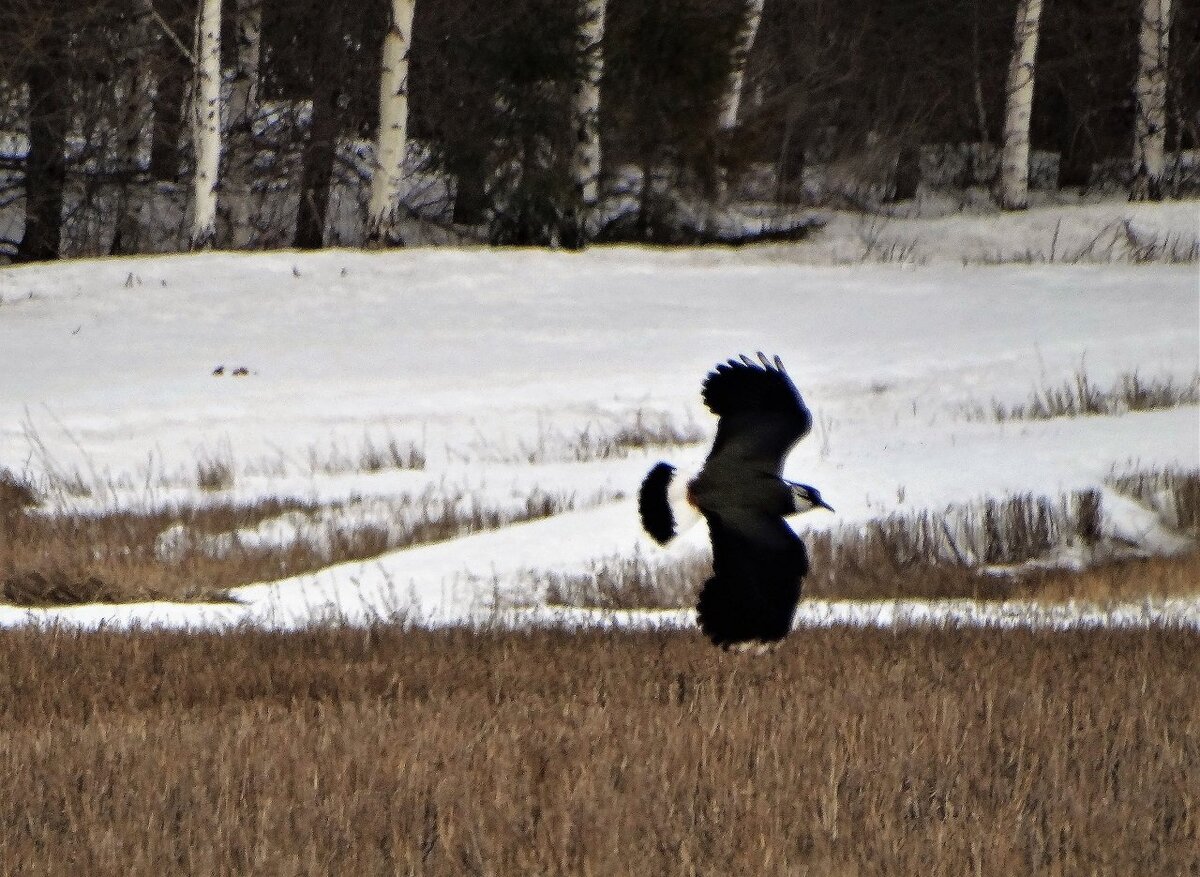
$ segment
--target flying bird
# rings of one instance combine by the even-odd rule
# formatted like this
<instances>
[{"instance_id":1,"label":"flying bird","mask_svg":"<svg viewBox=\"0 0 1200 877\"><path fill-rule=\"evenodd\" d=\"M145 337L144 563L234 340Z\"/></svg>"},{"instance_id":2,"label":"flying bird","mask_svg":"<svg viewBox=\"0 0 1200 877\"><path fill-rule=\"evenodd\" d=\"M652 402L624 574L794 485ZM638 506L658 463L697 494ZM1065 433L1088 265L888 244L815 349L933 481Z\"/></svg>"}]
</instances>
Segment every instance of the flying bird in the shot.
<instances>
[{"instance_id":1,"label":"flying bird","mask_svg":"<svg viewBox=\"0 0 1200 877\"><path fill-rule=\"evenodd\" d=\"M713 573L701 590L697 609L700 628L714 643L725 648L752 649L780 641L789 633L809 563L804 543L786 523L785 516L820 508L832 510L815 487L782 479L783 463L792 447L812 430L812 416L777 356L773 361L760 352L757 362L745 356L717 365L703 383L702 400L719 419L714 443L700 472L690 480L676 478L676 467L660 461L646 476L639 491L639 512L644 529L661 545L670 542L684 526L704 517L708 523L713 553Z\"/></svg>"}]
</instances>

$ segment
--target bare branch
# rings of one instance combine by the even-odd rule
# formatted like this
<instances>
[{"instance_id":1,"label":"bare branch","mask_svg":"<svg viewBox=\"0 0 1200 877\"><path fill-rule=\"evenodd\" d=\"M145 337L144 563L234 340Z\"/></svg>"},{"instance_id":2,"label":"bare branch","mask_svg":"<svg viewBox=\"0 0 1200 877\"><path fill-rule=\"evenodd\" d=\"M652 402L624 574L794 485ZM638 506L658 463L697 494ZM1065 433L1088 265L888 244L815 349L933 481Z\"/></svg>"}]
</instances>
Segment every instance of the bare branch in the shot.
<instances>
[{"instance_id":1,"label":"bare branch","mask_svg":"<svg viewBox=\"0 0 1200 877\"><path fill-rule=\"evenodd\" d=\"M197 62L194 54L181 40L174 32L166 21L154 7L152 0L147 0L146 5L150 13L163 31L171 40L190 63L195 66Z\"/></svg>"}]
</instances>

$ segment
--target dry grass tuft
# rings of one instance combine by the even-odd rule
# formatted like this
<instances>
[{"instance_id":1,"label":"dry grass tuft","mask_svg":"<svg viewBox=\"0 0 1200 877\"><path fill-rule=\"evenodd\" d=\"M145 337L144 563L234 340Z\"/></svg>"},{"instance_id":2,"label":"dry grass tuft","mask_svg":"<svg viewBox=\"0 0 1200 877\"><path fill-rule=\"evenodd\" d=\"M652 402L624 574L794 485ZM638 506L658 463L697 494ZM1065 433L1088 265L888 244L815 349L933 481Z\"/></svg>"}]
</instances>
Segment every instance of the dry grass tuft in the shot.
<instances>
[{"instance_id":1,"label":"dry grass tuft","mask_svg":"<svg viewBox=\"0 0 1200 877\"><path fill-rule=\"evenodd\" d=\"M1081 368L1073 377L1057 387L1048 387L1034 391L1027 402L1009 405L994 400L989 408L977 407L966 409L964 413L968 420L980 421L990 419L1000 422L1015 420L1044 420L1053 418L1119 414L1130 411L1158 410L1200 403L1200 373L1185 383L1177 383L1173 377L1143 378L1136 372L1122 374L1111 387L1099 387Z\"/></svg>"},{"instance_id":2,"label":"dry grass tuft","mask_svg":"<svg viewBox=\"0 0 1200 877\"><path fill-rule=\"evenodd\" d=\"M272 634L247 630L221 634L0 631L0 826L0 862L13 874L332 873L369 875L558 874L1186 874L1200 872L1200 705L1199 634L1185 631L812 630L793 637L766 659L722 654L691 633L407 631L383 627Z\"/></svg>"},{"instance_id":3,"label":"dry grass tuft","mask_svg":"<svg viewBox=\"0 0 1200 877\"><path fill-rule=\"evenodd\" d=\"M40 504L37 494L29 480L12 472L5 468L0 468L0 519L12 515L20 514L25 510Z\"/></svg>"},{"instance_id":4,"label":"dry grass tuft","mask_svg":"<svg viewBox=\"0 0 1200 877\"><path fill-rule=\"evenodd\" d=\"M1200 470L1188 471L1168 468L1156 470L1139 470L1111 477L1107 483L1120 492L1134 497L1146 505L1156 510L1169 524L1177 529L1195 534L1200 533Z\"/></svg>"},{"instance_id":5,"label":"dry grass tuft","mask_svg":"<svg viewBox=\"0 0 1200 877\"><path fill-rule=\"evenodd\" d=\"M308 463L312 473L337 474L356 472L375 473L388 470L424 470L428 461L423 449L415 443L402 441L391 435L377 440L366 434L356 451L347 451L334 444L324 451L315 447L310 449Z\"/></svg>"},{"instance_id":6,"label":"dry grass tuft","mask_svg":"<svg viewBox=\"0 0 1200 877\"><path fill-rule=\"evenodd\" d=\"M654 447L675 447L697 444L708 440L707 434L691 420L681 423L668 412L638 408L631 423L625 423L614 429L608 429L596 424L590 424L574 434L566 435L548 426L542 426L534 444L522 443L517 453L508 458L516 462L539 464L551 462L589 462L622 458ZM498 455L485 453L484 458L496 459ZM498 459L505 460L505 455L499 454Z\"/></svg>"},{"instance_id":7,"label":"dry grass tuft","mask_svg":"<svg viewBox=\"0 0 1200 877\"><path fill-rule=\"evenodd\" d=\"M535 573L531 581L535 590L544 594L544 601L551 605L612 609L643 608L672 608L694 605L701 585L711 573L710 557L705 553L695 553L675 562L655 563L638 553L632 558L613 557L595 562L588 571L576 573L548 572Z\"/></svg>"},{"instance_id":8,"label":"dry grass tuft","mask_svg":"<svg viewBox=\"0 0 1200 877\"><path fill-rule=\"evenodd\" d=\"M84 577L52 568L49 572L27 571L10 573L0 579L0 597L4 602L26 606L55 606L118 602L120 598L119 591L94 575Z\"/></svg>"},{"instance_id":9,"label":"dry grass tuft","mask_svg":"<svg viewBox=\"0 0 1200 877\"><path fill-rule=\"evenodd\" d=\"M704 431L691 420L681 424L663 412L650 412L639 408L632 424L625 424L599 445L602 449L611 448L610 456L622 456L632 451L640 451L655 447L669 447L695 444L705 441L707 437Z\"/></svg>"},{"instance_id":10,"label":"dry grass tuft","mask_svg":"<svg viewBox=\"0 0 1200 877\"><path fill-rule=\"evenodd\" d=\"M235 483L235 474L232 462L228 459L207 458L198 462L196 466L196 484L201 490L214 492L232 489Z\"/></svg>"}]
</instances>

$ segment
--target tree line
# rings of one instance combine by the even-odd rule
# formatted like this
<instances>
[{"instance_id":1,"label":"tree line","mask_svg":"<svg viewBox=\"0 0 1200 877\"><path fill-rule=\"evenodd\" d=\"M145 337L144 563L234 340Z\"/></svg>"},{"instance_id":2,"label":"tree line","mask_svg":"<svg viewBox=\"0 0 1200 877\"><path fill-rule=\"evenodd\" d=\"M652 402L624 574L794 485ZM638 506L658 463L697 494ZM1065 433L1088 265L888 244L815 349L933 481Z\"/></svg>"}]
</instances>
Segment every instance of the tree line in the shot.
<instances>
[{"instance_id":1,"label":"tree line","mask_svg":"<svg viewBox=\"0 0 1200 877\"><path fill-rule=\"evenodd\" d=\"M1194 187L1200 132L1200 0L507 0L94 0L1 0L0 5L0 254L21 261L82 254L341 244L387 246L422 240L577 246L596 240L668 240L685 225L701 240L733 199L865 207L913 197L920 185L986 186L1000 208L1023 209L1031 187L1120 187L1136 200L1176 196Z\"/></svg>"}]
</instances>

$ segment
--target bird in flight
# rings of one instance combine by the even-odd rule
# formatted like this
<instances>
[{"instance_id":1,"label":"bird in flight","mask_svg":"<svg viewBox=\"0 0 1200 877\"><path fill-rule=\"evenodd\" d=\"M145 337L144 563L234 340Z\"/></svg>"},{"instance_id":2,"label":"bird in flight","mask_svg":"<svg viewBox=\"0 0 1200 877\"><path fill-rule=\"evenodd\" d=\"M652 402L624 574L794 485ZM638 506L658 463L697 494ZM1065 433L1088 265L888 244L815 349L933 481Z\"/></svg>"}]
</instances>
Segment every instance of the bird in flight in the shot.
<instances>
[{"instance_id":1,"label":"bird in flight","mask_svg":"<svg viewBox=\"0 0 1200 877\"><path fill-rule=\"evenodd\" d=\"M715 644L725 648L762 649L788 635L809 563L804 543L786 523L785 516L820 508L832 510L815 487L782 479L783 463L792 447L811 430L812 416L777 356L773 361L760 352L757 362L745 356L717 365L703 383L702 399L719 420L715 440L700 472L689 480L676 478L676 469L665 461L655 465L646 476L639 491L639 511L643 527L659 544L668 544L684 526L704 516L708 524L713 554L713 573L701 590L697 609L700 628Z\"/></svg>"}]
</instances>

